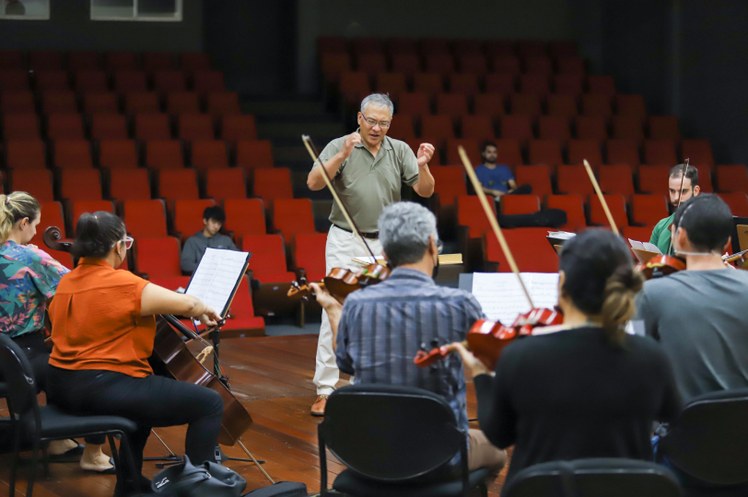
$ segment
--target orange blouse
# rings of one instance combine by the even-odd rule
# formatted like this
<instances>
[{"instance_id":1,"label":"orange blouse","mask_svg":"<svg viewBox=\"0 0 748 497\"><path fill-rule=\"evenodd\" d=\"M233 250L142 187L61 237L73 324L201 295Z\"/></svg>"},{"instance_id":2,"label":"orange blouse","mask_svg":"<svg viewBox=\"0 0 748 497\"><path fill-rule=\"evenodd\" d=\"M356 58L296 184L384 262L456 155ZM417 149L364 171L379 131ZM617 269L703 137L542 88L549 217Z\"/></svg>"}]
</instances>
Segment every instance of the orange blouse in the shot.
<instances>
[{"instance_id":1,"label":"orange blouse","mask_svg":"<svg viewBox=\"0 0 748 497\"><path fill-rule=\"evenodd\" d=\"M78 266L61 279L55 297L49 307L49 314L52 325L53 348L49 360L50 365L67 370L105 370L118 372L134 377L144 377L153 373L148 361L153 349L155 333L155 316L140 316L142 290L149 282L126 270L117 270L102 260L82 258Z\"/></svg>"}]
</instances>

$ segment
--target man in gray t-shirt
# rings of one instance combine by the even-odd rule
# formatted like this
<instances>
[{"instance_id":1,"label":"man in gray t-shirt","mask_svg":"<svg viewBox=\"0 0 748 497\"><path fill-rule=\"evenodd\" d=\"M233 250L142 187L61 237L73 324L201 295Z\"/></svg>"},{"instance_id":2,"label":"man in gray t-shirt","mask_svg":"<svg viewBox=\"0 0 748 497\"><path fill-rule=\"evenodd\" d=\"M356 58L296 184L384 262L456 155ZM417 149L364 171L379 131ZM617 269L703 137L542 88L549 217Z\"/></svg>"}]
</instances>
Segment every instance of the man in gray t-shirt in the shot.
<instances>
[{"instance_id":1,"label":"man in gray t-shirt","mask_svg":"<svg viewBox=\"0 0 748 497\"><path fill-rule=\"evenodd\" d=\"M686 402L696 396L709 392L748 387L748 328L744 314L748 308L748 271L730 269L723 263L721 255L728 245L732 228L732 217L728 206L717 195L703 194L681 205L674 215L675 234L673 241L675 253L686 259L687 270L646 282L637 302L637 320L643 321L645 333L659 341L672 361L680 394Z\"/></svg>"},{"instance_id":2,"label":"man in gray t-shirt","mask_svg":"<svg viewBox=\"0 0 748 497\"><path fill-rule=\"evenodd\" d=\"M430 197L434 190L434 179L429 170L428 163L434 153L434 146L423 142L415 155L406 143L386 136L393 118L394 106L388 96L383 94L373 94L363 98L357 118L359 128L350 134L332 141L322 150L319 157L340 198L375 255L380 255L381 251L377 230L377 220L384 207L401 199L401 186L404 182L422 197ZM312 415L323 416L327 396L334 390L339 378L339 374L332 346L332 335L327 315L323 310L317 353L314 381L318 396L311 409ZM352 228L338 206L334 204L330 216L331 225L326 246L326 268L328 272L334 267L349 267L354 256L368 256L367 250L351 232ZM314 191L326 188L321 165L317 161L308 175L307 186Z\"/></svg>"},{"instance_id":3,"label":"man in gray t-shirt","mask_svg":"<svg viewBox=\"0 0 748 497\"><path fill-rule=\"evenodd\" d=\"M184 273L192 274L197 267L205 252L206 248L238 250L230 237L220 233L222 227L226 218L224 210L218 206L212 206L206 208L203 213L203 220L204 228L190 237L186 240L181 252L180 262L181 268Z\"/></svg>"}]
</instances>

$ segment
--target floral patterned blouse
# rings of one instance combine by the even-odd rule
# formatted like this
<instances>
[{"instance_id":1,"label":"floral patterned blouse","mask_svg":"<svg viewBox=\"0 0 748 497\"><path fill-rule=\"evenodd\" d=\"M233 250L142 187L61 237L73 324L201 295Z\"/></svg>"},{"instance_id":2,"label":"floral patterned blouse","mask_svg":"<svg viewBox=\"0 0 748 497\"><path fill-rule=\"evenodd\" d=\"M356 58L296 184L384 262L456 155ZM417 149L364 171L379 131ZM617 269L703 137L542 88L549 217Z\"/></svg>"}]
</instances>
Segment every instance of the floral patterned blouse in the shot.
<instances>
[{"instance_id":1,"label":"floral patterned blouse","mask_svg":"<svg viewBox=\"0 0 748 497\"><path fill-rule=\"evenodd\" d=\"M53 297L59 281L69 270L45 252L32 245L20 245L13 241L8 241L0 246L0 332L14 338L43 328L47 301Z\"/></svg>"}]
</instances>

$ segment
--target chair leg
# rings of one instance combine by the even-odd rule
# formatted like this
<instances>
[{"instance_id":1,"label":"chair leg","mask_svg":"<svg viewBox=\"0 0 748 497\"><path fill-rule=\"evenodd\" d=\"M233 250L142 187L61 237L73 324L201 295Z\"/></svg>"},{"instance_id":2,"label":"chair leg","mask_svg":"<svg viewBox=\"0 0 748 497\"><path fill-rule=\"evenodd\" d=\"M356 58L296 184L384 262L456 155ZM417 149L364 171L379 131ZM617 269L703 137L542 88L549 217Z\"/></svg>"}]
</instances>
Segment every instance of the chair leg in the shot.
<instances>
[{"instance_id":1,"label":"chair leg","mask_svg":"<svg viewBox=\"0 0 748 497\"><path fill-rule=\"evenodd\" d=\"M20 448L20 430L17 425L13 427L14 435L14 440L13 453L11 465L11 469L9 481L9 497L14 497L15 493L15 484L18 465Z\"/></svg>"},{"instance_id":2,"label":"chair leg","mask_svg":"<svg viewBox=\"0 0 748 497\"><path fill-rule=\"evenodd\" d=\"M39 461L40 441L38 437L35 437L32 449L31 470L28 478L26 497L32 497L34 483L37 475L37 468Z\"/></svg>"}]
</instances>

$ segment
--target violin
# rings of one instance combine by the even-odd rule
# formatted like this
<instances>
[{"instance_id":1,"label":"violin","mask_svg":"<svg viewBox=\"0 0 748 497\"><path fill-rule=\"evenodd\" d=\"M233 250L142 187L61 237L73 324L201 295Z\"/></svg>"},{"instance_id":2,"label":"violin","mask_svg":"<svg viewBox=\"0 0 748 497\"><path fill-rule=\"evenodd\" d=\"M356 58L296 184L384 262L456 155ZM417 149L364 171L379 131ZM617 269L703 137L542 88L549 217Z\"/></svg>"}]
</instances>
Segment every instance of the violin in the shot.
<instances>
[{"instance_id":1,"label":"violin","mask_svg":"<svg viewBox=\"0 0 748 497\"><path fill-rule=\"evenodd\" d=\"M742 251L727 255L723 256L723 260L725 264L734 264L735 267L745 267L745 262L748 258L748 249L741 250Z\"/></svg>"},{"instance_id":2,"label":"violin","mask_svg":"<svg viewBox=\"0 0 748 497\"><path fill-rule=\"evenodd\" d=\"M475 356L482 363L490 370L494 370L503 349L517 338L533 335L535 328L543 326L555 326L563 323L563 316L559 310L543 308L538 308L519 315L511 326L505 326L500 321L478 320L472 325L463 343ZM428 352L424 350L418 352L413 361L417 366L426 367L447 356L450 350L445 346L435 348Z\"/></svg>"},{"instance_id":3,"label":"violin","mask_svg":"<svg viewBox=\"0 0 748 497\"><path fill-rule=\"evenodd\" d=\"M389 277L390 271L388 267L380 264L371 264L359 269L333 268L323 280L320 284L321 287L326 288L331 295L341 302L351 293L364 287L378 283ZM303 301L307 299L311 289L305 276L303 275L297 280L292 282L287 294L288 297L302 296Z\"/></svg>"},{"instance_id":4,"label":"violin","mask_svg":"<svg viewBox=\"0 0 748 497\"><path fill-rule=\"evenodd\" d=\"M663 255L659 255L652 258L646 262L637 266L639 270L646 280L666 276L675 272L687 269L686 268L686 263L682 258L675 256Z\"/></svg>"},{"instance_id":5,"label":"violin","mask_svg":"<svg viewBox=\"0 0 748 497\"><path fill-rule=\"evenodd\" d=\"M459 146L458 151L463 165L483 208L485 214L512 271L518 279L521 288L531 308L528 312L518 315L512 325L508 327L497 321L479 320L475 322L468 332L464 344L488 368L493 370L504 347L516 338L531 335L536 327L563 324L563 315L557 310L542 308L536 308L520 274L519 269L498 223L492 207L487 198L463 147ZM446 345L427 351L424 346L414 357L413 363L421 367L427 367L450 353Z\"/></svg>"}]
</instances>

